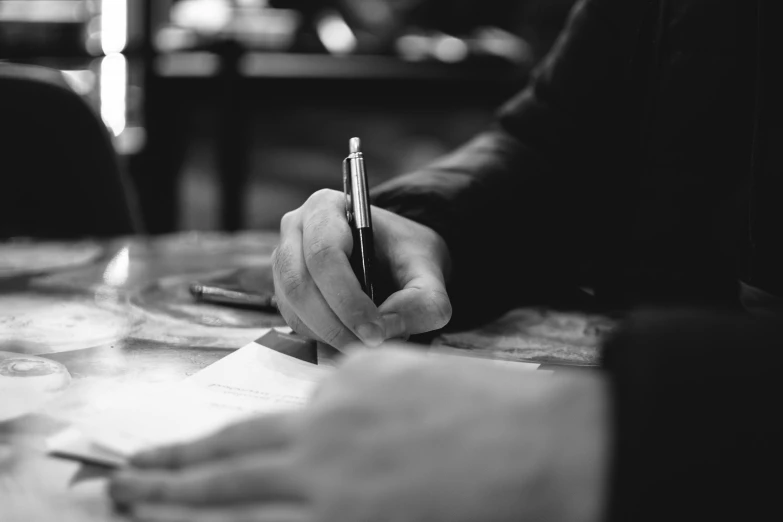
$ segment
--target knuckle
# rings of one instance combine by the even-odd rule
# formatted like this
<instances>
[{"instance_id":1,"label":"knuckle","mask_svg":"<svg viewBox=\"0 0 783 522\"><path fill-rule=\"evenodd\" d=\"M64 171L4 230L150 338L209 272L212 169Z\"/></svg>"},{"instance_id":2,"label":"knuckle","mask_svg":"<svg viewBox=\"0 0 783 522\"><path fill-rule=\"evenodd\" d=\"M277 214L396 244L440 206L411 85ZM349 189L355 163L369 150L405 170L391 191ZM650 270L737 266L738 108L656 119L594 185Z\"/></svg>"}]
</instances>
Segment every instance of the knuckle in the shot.
<instances>
[{"instance_id":1,"label":"knuckle","mask_svg":"<svg viewBox=\"0 0 783 522\"><path fill-rule=\"evenodd\" d=\"M308 266L311 264L319 267L331 261L334 257L337 250L335 246L327 241L316 239L307 244L305 255Z\"/></svg>"},{"instance_id":2,"label":"knuckle","mask_svg":"<svg viewBox=\"0 0 783 522\"><path fill-rule=\"evenodd\" d=\"M307 201L310 204L328 203L332 203L339 200L343 197L342 193L331 189L320 189L312 194Z\"/></svg>"},{"instance_id":3,"label":"knuckle","mask_svg":"<svg viewBox=\"0 0 783 522\"><path fill-rule=\"evenodd\" d=\"M281 232L283 232L290 227L295 223L298 215L298 210L294 210L286 213L282 216L281 221Z\"/></svg>"},{"instance_id":4,"label":"knuckle","mask_svg":"<svg viewBox=\"0 0 783 522\"><path fill-rule=\"evenodd\" d=\"M328 229L332 221L331 216L322 211L318 211L308 217L303 227L304 236L309 237L318 238Z\"/></svg>"},{"instance_id":5,"label":"knuckle","mask_svg":"<svg viewBox=\"0 0 783 522\"><path fill-rule=\"evenodd\" d=\"M296 268L293 261L293 255L288 247L280 246L275 251L273 258L273 269L276 275L275 282L276 292L290 299L295 298L301 291L305 281L302 275Z\"/></svg>"},{"instance_id":6,"label":"knuckle","mask_svg":"<svg viewBox=\"0 0 783 522\"><path fill-rule=\"evenodd\" d=\"M336 244L335 239L334 229L339 226L339 220L335 220L333 216L326 212L316 212L308 221L304 227L304 235L305 239L304 248L305 262L308 266L312 263L318 266L326 262L331 262L340 250L340 245Z\"/></svg>"}]
</instances>

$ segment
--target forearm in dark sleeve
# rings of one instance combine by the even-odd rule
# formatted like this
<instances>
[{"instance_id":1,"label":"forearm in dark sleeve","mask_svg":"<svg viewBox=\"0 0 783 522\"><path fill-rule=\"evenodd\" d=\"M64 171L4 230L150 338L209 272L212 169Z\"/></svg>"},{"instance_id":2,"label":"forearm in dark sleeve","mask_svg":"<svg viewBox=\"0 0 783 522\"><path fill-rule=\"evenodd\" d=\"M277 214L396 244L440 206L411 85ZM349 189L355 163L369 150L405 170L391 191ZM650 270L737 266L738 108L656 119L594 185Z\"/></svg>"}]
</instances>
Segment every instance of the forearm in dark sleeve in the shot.
<instances>
[{"instance_id":1,"label":"forearm in dark sleeve","mask_svg":"<svg viewBox=\"0 0 783 522\"><path fill-rule=\"evenodd\" d=\"M679 310L667 312L655 311L636 314L608 344L605 364L611 380L614 409L614 458L609 503L609 522L679 520L769 520L779 518L779 490L783 482L778 472L783 463L780 412L783 395L783 322L740 315Z\"/></svg>"},{"instance_id":2,"label":"forearm in dark sleeve","mask_svg":"<svg viewBox=\"0 0 783 522\"><path fill-rule=\"evenodd\" d=\"M609 162L625 149L619 141L623 108L617 90L624 80L642 9L648 2L641 0L591 0L578 2L568 27L527 88L500 110L495 126L454 153L421 171L398 178L374 190L374 203L434 228L445 238L451 252L454 270L449 289L456 316L480 318L510 305L514 297L556 274L558 280L565 283L575 264L593 245L604 195L619 190L610 175Z\"/></svg>"},{"instance_id":3,"label":"forearm in dark sleeve","mask_svg":"<svg viewBox=\"0 0 783 522\"><path fill-rule=\"evenodd\" d=\"M463 325L491 317L508 306L501 299L488 297L497 282L479 274L493 275L516 274L512 269L518 260L511 258L519 240L518 216L513 216L514 208L499 208L498 205L509 205L512 198L500 196L508 194L514 184L508 179L519 166L521 144L500 130L482 134L429 169L394 179L375 192L373 200L375 204L428 226L440 234L449 246L452 262L452 278L447 284L454 311L453 324ZM505 284L514 285L507 278Z\"/></svg>"}]
</instances>

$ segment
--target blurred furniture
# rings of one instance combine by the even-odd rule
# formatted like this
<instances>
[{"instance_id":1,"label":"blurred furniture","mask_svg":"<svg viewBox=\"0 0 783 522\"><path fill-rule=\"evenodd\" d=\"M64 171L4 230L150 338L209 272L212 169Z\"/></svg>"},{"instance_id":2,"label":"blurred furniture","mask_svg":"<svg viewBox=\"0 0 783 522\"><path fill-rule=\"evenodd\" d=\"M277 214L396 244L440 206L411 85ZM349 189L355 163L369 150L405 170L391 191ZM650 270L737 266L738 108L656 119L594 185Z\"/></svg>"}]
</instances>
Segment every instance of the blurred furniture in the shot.
<instances>
[{"instance_id":1,"label":"blurred furniture","mask_svg":"<svg viewBox=\"0 0 783 522\"><path fill-rule=\"evenodd\" d=\"M481 124L475 113L486 116L524 83L530 67L496 59L464 59L465 43L446 35L428 47L444 50L454 62L420 57L409 60L393 54L363 54L360 48L333 53L351 40L337 20L323 20L318 34L318 19L308 19L307 12L314 16L324 2L303 3L311 6L303 11L258 7L274 4L263 0L234 2L232 21L216 31L213 13L196 13L202 25L183 23L181 3L170 0L80 0L0 0L0 58L58 69L99 114L112 133L111 140L138 194L139 205L149 233L176 231L183 213L179 206L190 178L183 179L183 169L216 172L217 183L201 192L219 196L205 215L220 214L208 225L232 231L249 225L248 214L260 206L248 204L247 181L263 177L272 184L291 186L300 194L333 178L323 169L313 176L313 151L342 153L350 133L361 133L368 141L403 158L412 153L391 138L402 136L455 146L466 132L453 133L445 140L441 129L463 120ZM309 164L262 166L257 159L284 155L291 159L309 156ZM301 120L306 128L307 139L289 129ZM379 160L396 174L400 167L384 157ZM275 123L287 123L287 133L278 133ZM206 149L194 162L194 146ZM187 209L194 208L192 198L187 199ZM430 123L444 120L440 129ZM385 125L395 128L394 132L383 131ZM198 31L205 24L213 30ZM383 179L375 170L373 180ZM339 182L339 158L335 177ZM430 125L419 129L423 119ZM373 113L365 118L358 112Z\"/></svg>"},{"instance_id":2,"label":"blurred furniture","mask_svg":"<svg viewBox=\"0 0 783 522\"><path fill-rule=\"evenodd\" d=\"M218 116L214 133L220 196L220 229L232 231L245 227L245 190L250 174L249 155L266 144L263 136L254 137L249 129L267 109L270 118L285 117L285 108L310 107L315 111L324 108L385 108L394 113L413 111L447 112L466 106L480 106L489 112L526 82L529 68L498 59L446 63L405 61L395 56L345 54L335 55L295 43L290 51L259 50L238 34L222 33L196 43L186 43L180 48L162 46L158 36L171 29L168 16L172 2L145 1L141 48L144 66L144 95L143 118L147 137L145 150L133 163L133 171L151 233L175 230L178 210L176 206L178 179L187 145L188 117L195 107L213 106ZM334 121L322 121L323 131L327 134ZM339 164L335 164L335 180L339 180Z\"/></svg>"},{"instance_id":3,"label":"blurred furniture","mask_svg":"<svg viewBox=\"0 0 783 522\"><path fill-rule=\"evenodd\" d=\"M2 203L0 207L0 237L29 236L55 238L72 238L86 236L108 236L141 232L141 220L131 188L122 172L106 127L85 101L70 88L59 71L27 65L0 63L0 162Z\"/></svg>"},{"instance_id":4,"label":"blurred furniture","mask_svg":"<svg viewBox=\"0 0 783 522\"><path fill-rule=\"evenodd\" d=\"M85 0L0 0L0 57L20 59L42 56L72 57L85 54L85 31L92 15Z\"/></svg>"},{"instance_id":5,"label":"blurred furniture","mask_svg":"<svg viewBox=\"0 0 783 522\"><path fill-rule=\"evenodd\" d=\"M393 113L423 111L447 113L466 106L485 106L488 112L516 90L524 81L525 72L492 64L434 64L408 63L389 57L345 56L247 52L227 43L220 50L163 54L156 56L147 80L147 101L145 109L150 162L137 175L149 178L148 194L154 190L173 195L176 179L170 175L178 170L185 144L178 141L185 132L188 110L211 101L215 104L219 117L215 131L218 169L220 175L222 228L235 231L243 226L243 191L249 176L248 157L253 147L264 147L264 141L253 142L249 129L253 122L254 112L271 119L286 117L284 108L311 107L313 111L325 108L368 109L382 107ZM171 223L175 208L159 206L157 210L147 207L147 213L158 224ZM328 133L336 122L322 121L323 132ZM335 149L342 153L349 135ZM339 163L335 163L335 180L339 182Z\"/></svg>"}]
</instances>

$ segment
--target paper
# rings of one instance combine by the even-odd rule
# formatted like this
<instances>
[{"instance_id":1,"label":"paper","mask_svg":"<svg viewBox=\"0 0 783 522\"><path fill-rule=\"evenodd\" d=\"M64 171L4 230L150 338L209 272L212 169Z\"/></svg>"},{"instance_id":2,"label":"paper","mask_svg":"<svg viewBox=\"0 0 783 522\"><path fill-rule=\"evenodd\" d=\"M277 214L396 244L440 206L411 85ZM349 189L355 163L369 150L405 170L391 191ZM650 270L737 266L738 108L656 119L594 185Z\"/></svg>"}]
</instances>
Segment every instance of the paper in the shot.
<instances>
[{"instance_id":1,"label":"paper","mask_svg":"<svg viewBox=\"0 0 783 522\"><path fill-rule=\"evenodd\" d=\"M294 337L274 330L177 384L135 387L123 396L106 396L104 405L91 412L89 418L74 422L73 427L49 440L49 451L53 454L113 467L122 465L128 456L142 449L175 442L183 442L200 438L248 416L301 407L307 402L316 385L335 369L329 366L320 366L282 353L276 349L302 356L305 352ZM511 365L520 370L535 370L540 365L480 359L484 363ZM440 349L429 352L432 357L466 356L462 353Z\"/></svg>"},{"instance_id":2,"label":"paper","mask_svg":"<svg viewBox=\"0 0 783 522\"><path fill-rule=\"evenodd\" d=\"M191 440L204 436L245 417L270 412L300 407L306 403L313 389L331 370L280 353L263 345L266 335L229 355L178 384L134 389L134 393L123 397L114 397L101 411L90 418L76 421L70 433L49 439L50 452L114 466L126 457L142 449L163 444ZM86 440L77 440L76 431ZM98 452L89 451L94 447Z\"/></svg>"}]
</instances>

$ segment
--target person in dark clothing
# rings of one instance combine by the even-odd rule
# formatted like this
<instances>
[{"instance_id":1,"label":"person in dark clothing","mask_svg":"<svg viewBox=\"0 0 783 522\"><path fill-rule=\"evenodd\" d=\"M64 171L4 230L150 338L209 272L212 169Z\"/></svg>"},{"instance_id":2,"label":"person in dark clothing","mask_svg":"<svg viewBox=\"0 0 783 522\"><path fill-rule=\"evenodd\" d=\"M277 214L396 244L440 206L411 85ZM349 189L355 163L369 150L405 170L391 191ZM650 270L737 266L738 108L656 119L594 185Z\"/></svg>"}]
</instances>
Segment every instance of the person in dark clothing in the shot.
<instances>
[{"instance_id":1,"label":"person in dark clothing","mask_svg":"<svg viewBox=\"0 0 783 522\"><path fill-rule=\"evenodd\" d=\"M352 244L341 194L322 190L281 221L282 240L275 254L275 280L279 307L293 330L342 348L360 341L370 346L462 322L489 318L524 300L534 300L557 288L592 286L599 307L636 309L607 343L601 371L526 375L498 365L436 359L388 345L351 356L302 412L252 420L204 440L138 455L133 469L115 477L110 491L119 502L143 505L142 514L151 520L362 521L376 520L509 522L523 520L581 521L758 520L775 512L782 434L774 413L782 397L778 379L783 366L783 323L774 315L783 293L781 242L781 107L779 65L783 3L769 0L580 0L567 27L529 86L501 110L496 125L451 155L420 172L397 178L373 192L377 259L389 293L378 307L363 294L348 262Z\"/></svg>"}]
</instances>

